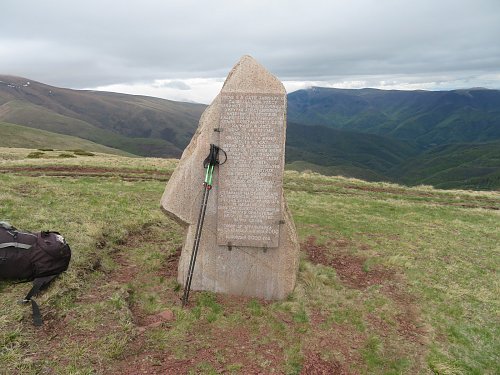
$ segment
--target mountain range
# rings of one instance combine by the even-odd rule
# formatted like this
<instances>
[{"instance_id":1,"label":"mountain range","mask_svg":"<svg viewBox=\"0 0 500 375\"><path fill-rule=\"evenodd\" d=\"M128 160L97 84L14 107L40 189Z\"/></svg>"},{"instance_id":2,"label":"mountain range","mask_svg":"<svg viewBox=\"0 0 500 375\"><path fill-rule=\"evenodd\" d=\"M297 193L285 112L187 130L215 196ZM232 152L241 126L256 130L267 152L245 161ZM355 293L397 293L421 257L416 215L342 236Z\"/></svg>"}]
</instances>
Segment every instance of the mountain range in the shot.
<instances>
[{"instance_id":1,"label":"mountain range","mask_svg":"<svg viewBox=\"0 0 500 375\"><path fill-rule=\"evenodd\" d=\"M184 103L149 97L96 91L74 90L54 87L23 78L0 75L0 121L36 128L56 133L75 136L138 155L145 156L178 157L189 141L197 126L200 116L206 106L201 104Z\"/></svg>"},{"instance_id":2,"label":"mountain range","mask_svg":"<svg viewBox=\"0 0 500 375\"><path fill-rule=\"evenodd\" d=\"M381 135L397 139L413 141L423 149L430 146L455 143L486 142L500 138L500 91L477 88L466 90L440 91L408 91L368 89L351 90L314 87L307 90L299 90L288 95L288 120L306 125L320 125L336 129Z\"/></svg>"},{"instance_id":3,"label":"mountain range","mask_svg":"<svg viewBox=\"0 0 500 375\"><path fill-rule=\"evenodd\" d=\"M480 88L448 91L408 91L368 89L353 90L315 87L297 91L288 95L288 123L298 123L308 128L301 131L300 139L295 139L291 125L292 135L287 141L290 148L299 145L312 154L297 156L292 152L287 159L298 169L303 168L315 169L327 174L341 174L371 180L387 180L411 185L426 184L441 188L500 189L500 91ZM345 158L340 160L334 156L340 151ZM330 150L321 158L316 151L324 152ZM312 167L304 165L304 161L314 163ZM385 163L378 163L380 157Z\"/></svg>"},{"instance_id":4,"label":"mountain range","mask_svg":"<svg viewBox=\"0 0 500 375\"><path fill-rule=\"evenodd\" d=\"M375 181L392 181L411 185L428 184L443 188L500 189L500 91L483 89L444 91L390 91L371 89L351 90L314 87L310 89L297 91L288 95L288 120L286 157L287 169L310 170L331 175L341 175ZM50 86L24 78L0 75L0 146L10 146L41 147L42 139L47 139L47 148L56 141L62 144L83 142L80 148L96 150L102 145L115 150L142 156L179 157L196 129L205 105L179 102L150 97L86 90L75 90ZM74 138L59 139L61 134Z\"/></svg>"}]
</instances>

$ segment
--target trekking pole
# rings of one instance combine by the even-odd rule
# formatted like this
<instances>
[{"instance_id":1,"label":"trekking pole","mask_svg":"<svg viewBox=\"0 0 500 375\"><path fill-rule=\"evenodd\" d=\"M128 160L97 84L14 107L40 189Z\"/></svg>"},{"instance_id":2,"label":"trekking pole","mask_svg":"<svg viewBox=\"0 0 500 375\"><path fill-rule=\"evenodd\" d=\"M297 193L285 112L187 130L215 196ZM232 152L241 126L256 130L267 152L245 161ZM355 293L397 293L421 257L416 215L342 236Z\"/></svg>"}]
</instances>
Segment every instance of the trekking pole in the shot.
<instances>
[{"instance_id":1,"label":"trekking pole","mask_svg":"<svg viewBox=\"0 0 500 375\"><path fill-rule=\"evenodd\" d=\"M200 208L194 242L186 280L184 287L184 291L182 299L182 306L185 307L188 301L192 278L201 237L204 220L208 201L209 193L212 187L213 173L215 165L224 164L227 159L226 153L217 146L210 144L210 152L207 158L205 159L203 164L206 169L205 178L203 185L203 192L202 203ZM218 155L220 151L224 152L226 159L223 163L219 163Z\"/></svg>"}]
</instances>

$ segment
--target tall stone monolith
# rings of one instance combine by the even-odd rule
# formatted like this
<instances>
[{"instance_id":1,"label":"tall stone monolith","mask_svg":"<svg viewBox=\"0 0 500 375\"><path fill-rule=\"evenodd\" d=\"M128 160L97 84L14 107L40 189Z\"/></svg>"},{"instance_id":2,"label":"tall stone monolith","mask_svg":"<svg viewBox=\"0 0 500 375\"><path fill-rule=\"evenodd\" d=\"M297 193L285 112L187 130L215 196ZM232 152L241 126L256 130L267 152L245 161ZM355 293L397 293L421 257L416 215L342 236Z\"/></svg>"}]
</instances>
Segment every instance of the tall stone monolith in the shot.
<instances>
[{"instance_id":1,"label":"tall stone monolith","mask_svg":"<svg viewBox=\"0 0 500 375\"><path fill-rule=\"evenodd\" d=\"M294 289L299 259L299 248L294 223L285 201L283 191L283 178L286 126L286 92L281 82L250 56L244 56L231 70L220 93L202 115L198 128L190 143L184 151L178 166L167 184L161 203L163 210L186 226L186 234L178 269L178 282L184 285L190 260L203 191L204 170L203 161L208 155L211 143L217 145L227 153L227 162L215 168L213 188L210 194L191 289L270 299L283 299ZM220 155L221 163L225 155Z\"/></svg>"}]
</instances>

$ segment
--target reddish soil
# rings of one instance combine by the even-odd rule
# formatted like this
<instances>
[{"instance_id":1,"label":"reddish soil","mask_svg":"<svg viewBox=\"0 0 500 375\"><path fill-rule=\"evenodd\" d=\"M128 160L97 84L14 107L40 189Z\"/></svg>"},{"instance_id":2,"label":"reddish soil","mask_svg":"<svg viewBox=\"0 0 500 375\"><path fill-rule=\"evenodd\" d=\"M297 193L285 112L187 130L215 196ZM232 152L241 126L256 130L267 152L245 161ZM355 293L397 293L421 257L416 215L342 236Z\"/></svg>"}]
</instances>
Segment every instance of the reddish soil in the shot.
<instances>
[{"instance_id":1,"label":"reddish soil","mask_svg":"<svg viewBox=\"0 0 500 375\"><path fill-rule=\"evenodd\" d=\"M302 246L302 250L305 251L311 261L316 264L320 264L334 268L341 281L347 285L358 289L362 289L372 285L379 285L394 278L395 274L394 270L386 269L379 265L366 269L364 265L367 259L349 254L345 252L337 252L331 251L324 245L316 244L316 240L314 236L310 236ZM349 242L345 240L339 240L334 243L341 248L349 246ZM361 249L365 250L369 249L368 245L364 245Z\"/></svg>"},{"instance_id":2,"label":"reddish soil","mask_svg":"<svg viewBox=\"0 0 500 375\"><path fill-rule=\"evenodd\" d=\"M0 169L2 171L54 171L86 172L103 173L113 173L117 172L132 173L141 174L149 172L142 169L116 168L95 167L79 166L61 166L53 165L51 166L20 166L18 167L14 166Z\"/></svg>"},{"instance_id":3,"label":"reddish soil","mask_svg":"<svg viewBox=\"0 0 500 375\"><path fill-rule=\"evenodd\" d=\"M182 246L180 246L176 249L175 253L168 257L165 263L163 270L161 271L161 275L168 277L171 277L176 278L177 276L178 268L178 264L182 250Z\"/></svg>"},{"instance_id":4,"label":"reddish soil","mask_svg":"<svg viewBox=\"0 0 500 375\"><path fill-rule=\"evenodd\" d=\"M7 167L0 168L0 173L15 173L26 174L33 177L41 176L66 177L117 177L127 181L144 180L152 180L167 181L170 176L170 172L154 171L148 171L140 169L115 168L75 166L52 166L26 167Z\"/></svg>"},{"instance_id":5,"label":"reddish soil","mask_svg":"<svg viewBox=\"0 0 500 375\"><path fill-rule=\"evenodd\" d=\"M301 246L313 263L325 265L335 269L340 280L348 287L362 290L371 285L381 285L380 291L386 296L392 300L396 312L394 316L395 322L389 323L376 314L369 313L363 318L370 327L368 331L361 333L348 325L341 325L333 324L333 332L318 341L312 342L308 345L315 354L326 348L334 348L346 360L342 363L362 363L358 350L362 348L366 341L368 332L376 333L382 340L387 347L395 345L394 336L399 337L405 344L393 349L404 355L414 359L414 367L411 371L419 372L419 366L424 363L425 353L422 349L427 343L428 333L424 326L418 306L418 299L406 291L403 277L394 270L378 266L367 271L363 270L363 265L366 259L345 253L344 249L349 242L345 240L332 241L329 246L317 244L315 237L310 237ZM317 312L313 312L311 316L312 327L318 327L326 321L326 317ZM327 368L328 364L319 364L319 374ZM317 328L313 336L318 340L322 333ZM337 373L348 373L347 369L340 367ZM317 355L313 355L309 361L317 359ZM329 364L335 367L338 363Z\"/></svg>"},{"instance_id":6,"label":"reddish soil","mask_svg":"<svg viewBox=\"0 0 500 375\"><path fill-rule=\"evenodd\" d=\"M316 244L316 239L314 236L310 236L305 243L301 243L301 249L307 254L310 261L315 264L320 264L330 266L330 260L327 247L323 245Z\"/></svg>"},{"instance_id":7,"label":"reddish soil","mask_svg":"<svg viewBox=\"0 0 500 375\"><path fill-rule=\"evenodd\" d=\"M229 373L228 366L232 365L242 374L282 373L287 356L284 349L288 346L279 341L266 340L268 326L254 327L250 325L214 325L200 319L195 332L189 332L176 343L176 347L159 348L151 345L149 333L158 327L169 330L175 317L172 311L167 309L156 314L147 314L130 300L129 305L136 328L136 333L128 344L122 357L104 364L103 373L124 375L141 374L186 374L190 371L203 374L207 365L221 373ZM363 361L361 353L371 329L383 338L396 334L409 341L419 341L424 333L418 326L419 315L412 298L394 284L394 272L388 269L376 268L367 272L363 271L364 259L346 254L346 248L353 244L345 239L331 242L340 253L335 256L327 246L318 244L312 236L301 246L313 262L335 268L341 281L350 287L362 290L372 284L382 284L382 292L394 300L401 313L396 316L397 324L393 327L375 315L369 315L366 321L369 325L368 331L361 331L350 325L330 322L328 314L313 309L309 313L310 322L307 334L303 338L303 361L302 374L352 374ZM77 342L93 342L119 328L111 322L99 332L80 331L69 323L78 316L70 312L66 319L58 321L46 316L47 324L39 334L40 341L50 352L59 353L59 340L55 339L61 333ZM113 283L124 285L152 277L138 272L139 268L131 262L126 249L134 248L138 242L155 241L142 232L130 236L126 242L117 249L113 256L117 265L116 269L105 277L104 284L108 285ZM236 312L250 314L248 308L249 298L216 295L217 303L224 307L222 314L228 316ZM166 259L159 273L164 277L175 280L181 247L176 252ZM81 296L75 303L82 304L100 301L110 297L104 289L91 289L89 294ZM296 324L289 313L276 311L273 316L288 325ZM161 297L170 301L180 296L172 290ZM40 358L58 361L65 361L40 353ZM260 299L261 306L270 303ZM196 291L192 295L192 301L196 300ZM283 340L295 340L291 337ZM243 319L251 319L249 315Z\"/></svg>"},{"instance_id":8,"label":"reddish soil","mask_svg":"<svg viewBox=\"0 0 500 375\"><path fill-rule=\"evenodd\" d=\"M360 354L360 350L364 347L366 340L366 334L362 333L347 325L341 325L333 323L330 329L326 332L315 331L314 335L316 338L314 342L309 342L307 346L309 349L306 353L304 361L304 369L309 362L308 367L314 369L315 363L321 369L330 367L334 374L351 374L356 373L348 367L356 367L355 364L362 364L363 360ZM325 353L325 351L333 351L342 359L342 363L334 359L326 360L322 359L319 353ZM303 374L309 374L309 372L303 371Z\"/></svg>"},{"instance_id":9,"label":"reddish soil","mask_svg":"<svg viewBox=\"0 0 500 375\"><path fill-rule=\"evenodd\" d=\"M189 359L179 359L175 353L178 348L167 348L163 350L149 350L143 336L136 338L129 346L127 351L128 355L108 373L129 375L142 374L187 374L201 364L209 365L219 373L230 373L227 369L228 364L236 365L245 374L265 374L259 364L263 362L271 365L278 366L284 361L283 349L275 342L259 342L251 332L246 327L238 326L222 328L211 326L200 321L197 332L191 334L183 340L180 348L188 354ZM228 305L224 304L224 314L229 314L235 311L242 311L251 299L240 297L220 296L216 301L222 304L228 301ZM266 337L266 332L261 332L259 337ZM196 373L204 373L201 367ZM135 364L131 369L130 363Z\"/></svg>"},{"instance_id":10,"label":"reddish soil","mask_svg":"<svg viewBox=\"0 0 500 375\"><path fill-rule=\"evenodd\" d=\"M330 264L337 272L341 281L352 287L360 289L373 285L381 285L386 281L394 278L394 271L376 265L374 268L367 271L363 270L365 259L346 254L337 254L332 257Z\"/></svg>"},{"instance_id":11,"label":"reddish soil","mask_svg":"<svg viewBox=\"0 0 500 375\"><path fill-rule=\"evenodd\" d=\"M306 375L344 375L349 373L346 372L338 361L329 361L322 359L320 355L316 352L308 351L305 353L305 357L302 369L301 374Z\"/></svg>"},{"instance_id":12,"label":"reddish soil","mask_svg":"<svg viewBox=\"0 0 500 375\"><path fill-rule=\"evenodd\" d=\"M358 351L363 347L366 340L366 334L361 332L350 325L338 324L333 322L327 323L328 317L323 315L318 310L313 310L310 315L312 332L304 347L308 348L304 354L304 362L301 374L352 374L353 372L347 367L349 364L362 363L363 361ZM343 364L334 359L326 359L322 358L320 353L324 353L335 352L338 357L342 358ZM326 323L327 327L324 331L322 326Z\"/></svg>"},{"instance_id":13,"label":"reddish soil","mask_svg":"<svg viewBox=\"0 0 500 375\"><path fill-rule=\"evenodd\" d=\"M401 284L389 284L382 287L382 292L396 302L398 307L401 312L396 316L398 333L408 339L417 342L421 345L425 345L426 338L428 333L424 327L422 320L420 317L420 312L418 307L415 302L416 298L403 290Z\"/></svg>"},{"instance_id":14,"label":"reddish soil","mask_svg":"<svg viewBox=\"0 0 500 375\"><path fill-rule=\"evenodd\" d=\"M136 306L131 304L130 308L134 317L134 322L138 327L138 334L127 346L126 355L106 371L110 374L130 375L141 374L186 374L202 363L208 364L214 369L222 373L227 373L226 365L235 364L246 374L255 374L264 373L255 358L256 352L260 361L278 366L284 361L283 349L275 342L256 343L254 336L245 327L239 326L224 328L218 328L205 324L201 320L196 333L189 334L176 348L152 349L148 344L146 331L161 326L169 330L169 322L174 318L172 312L167 310L155 315L147 315ZM230 314L236 311L245 311L250 300L249 298L218 295L216 302L224 306L224 314ZM160 273L168 278L176 279L178 263L181 251L179 246L174 254L167 258ZM117 255L116 261L121 264L120 275L111 275L110 279L125 282L135 277L133 267L129 265L127 259ZM179 359L178 350L186 353L188 359ZM172 293L165 298L172 299L178 299L178 294ZM197 292L192 292L191 301L195 301ZM133 246L133 240L129 240L125 246ZM267 332L263 332L258 337L265 337ZM270 303L262 300L261 305ZM200 367L199 373L204 373Z\"/></svg>"}]
</instances>

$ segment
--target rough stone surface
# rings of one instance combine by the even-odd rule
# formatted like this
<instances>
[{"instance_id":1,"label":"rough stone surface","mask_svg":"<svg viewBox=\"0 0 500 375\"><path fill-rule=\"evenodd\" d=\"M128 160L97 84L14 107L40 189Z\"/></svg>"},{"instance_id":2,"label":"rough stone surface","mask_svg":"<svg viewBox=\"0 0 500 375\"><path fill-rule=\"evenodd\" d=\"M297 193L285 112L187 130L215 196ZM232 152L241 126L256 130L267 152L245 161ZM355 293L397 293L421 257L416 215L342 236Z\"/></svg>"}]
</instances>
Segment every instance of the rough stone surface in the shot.
<instances>
[{"instance_id":1,"label":"rough stone surface","mask_svg":"<svg viewBox=\"0 0 500 375\"><path fill-rule=\"evenodd\" d=\"M285 107L285 97L281 94L247 94L221 93L220 147L228 153L227 162L220 166L219 172L217 244L227 246L278 247L280 228L282 218L281 201L284 161L285 135L284 121Z\"/></svg>"},{"instance_id":2,"label":"rough stone surface","mask_svg":"<svg viewBox=\"0 0 500 375\"><path fill-rule=\"evenodd\" d=\"M178 282L184 284L190 259L203 190L204 170L202 164L209 151L210 142L227 149L228 162L215 170L214 185L209 197L201 241L191 286L193 290L206 290L223 293L272 299L283 299L294 289L299 259L299 247L294 224L283 195L282 181L286 122L286 92L281 82L251 57L245 55L230 72L219 95L202 115L198 129L184 152L178 165L167 185L161 201L163 210L186 226L186 236L178 267ZM250 158L257 161L247 176L245 164ZM230 189L238 181L239 187ZM238 194L242 199L232 199Z\"/></svg>"}]
</instances>

